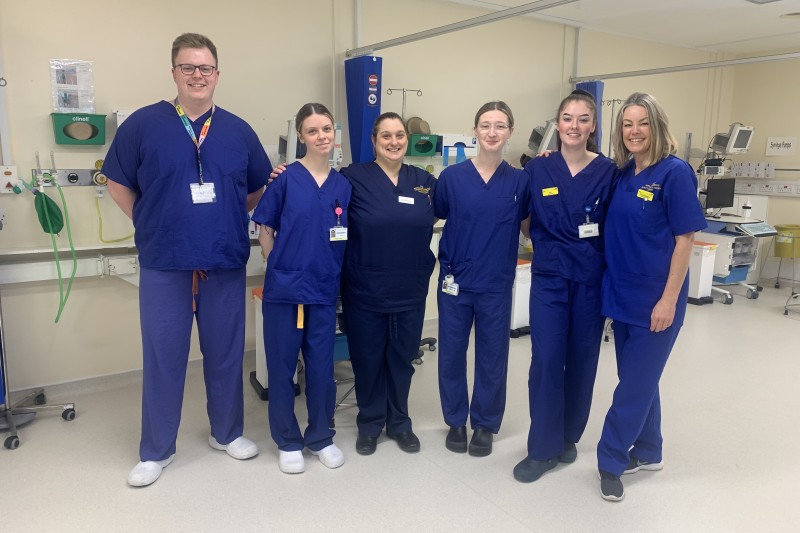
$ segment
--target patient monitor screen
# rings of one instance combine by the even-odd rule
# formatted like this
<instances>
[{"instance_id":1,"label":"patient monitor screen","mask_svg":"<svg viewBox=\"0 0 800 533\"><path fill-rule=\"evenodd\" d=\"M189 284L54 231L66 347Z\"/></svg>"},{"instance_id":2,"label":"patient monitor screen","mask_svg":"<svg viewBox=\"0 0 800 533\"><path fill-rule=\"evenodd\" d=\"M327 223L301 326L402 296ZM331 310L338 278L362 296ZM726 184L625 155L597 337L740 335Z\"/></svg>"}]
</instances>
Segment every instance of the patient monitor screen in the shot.
<instances>
[{"instance_id":1,"label":"patient monitor screen","mask_svg":"<svg viewBox=\"0 0 800 533\"><path fill-rule=\"evenodd\" d=\"M734 200L735 178L716 178L714 179L709 179L706 184L706 198L704 206L707 209L717 209L731 207L734 205Z\"/></svg>"}]
</instances>

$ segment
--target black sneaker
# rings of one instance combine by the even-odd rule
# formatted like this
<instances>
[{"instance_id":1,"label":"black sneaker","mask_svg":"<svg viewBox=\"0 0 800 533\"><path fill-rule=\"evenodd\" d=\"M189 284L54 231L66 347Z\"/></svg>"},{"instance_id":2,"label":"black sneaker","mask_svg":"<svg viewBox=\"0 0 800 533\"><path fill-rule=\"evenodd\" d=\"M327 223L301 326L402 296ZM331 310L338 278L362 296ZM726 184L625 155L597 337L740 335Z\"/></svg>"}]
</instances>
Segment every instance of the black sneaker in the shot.
<instances>
[{"instance_id":1,"label":"black sneaker","mask_svg":"<svg viewBox=\"0 0 800 533\"><path fill-rule=\"evenodd\" d=\"M624 487L619 477L605 471L599 471L600 485L600 490L602 498L608 501L622 501L624 498Z\"/></svg>"},{"instance_id":2,"label":"black sneaker","mask_svg":"<svg viewBox=\"0 0 800 533\"><path fill-rule=\"evenodd\" d=\"M654 471L659 471L663 469L663 461L653 463L646 461L641 460L634 457L631 457L627 466L623 473L624 474L632 474L637 472L641 470Z\"/></svg>"}]
</instances>

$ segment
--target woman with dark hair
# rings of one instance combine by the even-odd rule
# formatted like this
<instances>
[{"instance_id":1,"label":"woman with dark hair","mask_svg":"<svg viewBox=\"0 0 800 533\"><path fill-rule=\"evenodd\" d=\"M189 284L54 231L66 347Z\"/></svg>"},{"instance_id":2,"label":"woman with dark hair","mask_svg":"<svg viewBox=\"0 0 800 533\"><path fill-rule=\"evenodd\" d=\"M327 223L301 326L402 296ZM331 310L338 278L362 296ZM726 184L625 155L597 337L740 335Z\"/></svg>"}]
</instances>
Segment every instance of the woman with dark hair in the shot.
<instances>
[{"instance_id":1,"label":"woman with dark hair","mask_svg":"<svg viewBox=\"0 0 800 533\"><path fill-rule=\"evenodd\" d=\"M251 218L260 225L259 242L268 261L263 292L264 337L268 373L270 432L280 451L279 468L283 473L302 473L305 467L302 450L307 447L327 468L336 468L344 464L344 455L333 442L334 431L329 423L333 417L336 391L333 379L333 356L336 327L336 303L347 235L351 185L342 175L329 167L329 156L334 144L334 126L332 114L321 104L310 103L303 106L296 115L298 141L306 145L306 156L286 167L279 178L270 184ZM302 435L294 412L295 400L293 378L300 350L304 359L308 416L308 425Z\"/></svg>"},{"instance_id":2,"label":"woman with dark hair","mask_svg":"<svg viewBox=\"0 0 800 533\"><path fill-rule=\"evenodd\" d=\"M607 216L605 238L608 265L602 287L602 313L614 320L615 347L619 379L597 449L601 495L605 500L620 501L625 497L620 475L644 470L660 470L662 466L662 447L659 381L684 319L688 295L688 267L695 232L707 226L697 195L697 177L688 163L676 157L677 143L669 128L667 115L653 96L634 92L623 104L617 117L613 140L616 163L622 170Z\"/></svg>"},{"instance_id":3,"label":"woman with dark hair","mask_svg":"<svg viewBox=\"0 0 800 533\"><path fill-rule=\"evenodd\" d=\"M402 117L389 111L376 118L372 134L375 156L372 162L353 164L340 170L351 181L353 193L349 211L350 234L343 268L342 297L349 351L354 373L358 413L357 417L358 435L356 450L361 456L375 453L378 438L384 427L388 437L396 441L402 450L409 453L419 452L421 442L413 432L408 409L408 397L423 324L429 279L436 262L430 248L434 219L432 201L437 180L428 172L402 163L408 143L408 133Z\"/></svg>"},{"instance_id":4,"label":"woman with dark hair","mask_svg":"<svg viewBox=\"0 0 800 533\"><path fill-rule=\"evenodd\" d=\"M474 130L480 148L477 157L446 168L440 176L434 201L436 217L446 220L439 248L440 273L438 298L439 320L439 390L445 423L450 427L445 443L450 451L479 457L488 456L492 450L493 435L499 432L505 408L511 314L512 288L515 273L521 221L528 216L529 186L527 174L503 161L503 150L513 131L514 121L512 112L503 101L494 101L483 105L474 117ZM475 328L475 364L473 389L470 401L467 379L467 350L473 323ZM468 417L473 432L468 446L466 425Z\"/></svg>"},{"instance_id":5,"label":"woman with dark hair","mask_svg":"<svg viewBox=\"0 0 800 533\"><path fill-rule=\"evenodd\" d=\"M533 482L558 464L574 462L577 456L576 444L582 435L588 421L604 323L600 302L602 277L605 267L603 237L605 217L617 170L614 162L598 153L594 139L596 124L596 104L592 94L577 89L562 101L557 112L558 152L531 160L525 168L531 179L530 234L534 250L530 299L530 316L532 356L529 378L529 402L531 421L526 456L512 471L519 482Z\"/></svg>"}]
</instances>

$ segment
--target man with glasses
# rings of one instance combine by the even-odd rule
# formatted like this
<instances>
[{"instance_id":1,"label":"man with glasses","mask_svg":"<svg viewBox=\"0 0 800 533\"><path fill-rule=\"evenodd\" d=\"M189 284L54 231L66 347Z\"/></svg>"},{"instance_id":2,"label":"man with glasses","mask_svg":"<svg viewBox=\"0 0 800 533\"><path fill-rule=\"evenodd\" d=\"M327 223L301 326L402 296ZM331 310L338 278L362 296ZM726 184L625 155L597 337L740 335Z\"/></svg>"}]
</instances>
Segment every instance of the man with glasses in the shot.
<instances>
[{"instance_id":1,"label":"man with glasses","mask_svg":"<svg viewBox=\"0 0 800 533\"><path fill-rule=\"evenodd\" d=\"M257 205L272 168L257 135L246 122L212 103L219 75L216 46L206 36L188 33L175 38L172 49L172 75L177 87L177 97L136 110L119 128L103 165L111 197L134 222L140 267L140 316L143 350L143 386L140 460L127 477L130 486L146 486L154 483L175 455L193 320L197 321L210 424L209 446L240 460L257 456L258 447L243 436L243 388L242 363L245 329L246 264L250 249L247 212Z\"/></svg>"}]
</instances>

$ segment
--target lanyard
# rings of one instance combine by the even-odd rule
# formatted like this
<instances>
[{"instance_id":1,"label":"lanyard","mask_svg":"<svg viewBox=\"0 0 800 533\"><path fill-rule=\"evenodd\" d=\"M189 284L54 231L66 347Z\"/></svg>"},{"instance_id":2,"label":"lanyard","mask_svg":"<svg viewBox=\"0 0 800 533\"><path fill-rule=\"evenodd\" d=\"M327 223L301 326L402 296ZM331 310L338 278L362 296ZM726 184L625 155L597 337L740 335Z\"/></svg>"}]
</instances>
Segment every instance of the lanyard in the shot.
<instances>
[{"instance_id":1,"label":"lanyard","mask_svg":"<svg viewBox=\"0 0 800 533\"><path fill-rule=\"evenodd\" d=\"M192 127L191 123L180 105L176 99L174 103L177 112L183 124L197 148L197 158L199 177L199 184L203 186L203 174L200 153L200 148L208 133L215 108L214 104L212 104L211 114L204 124L201 130L199 140L196 136Z\"/></svg>"}]
</instances>

